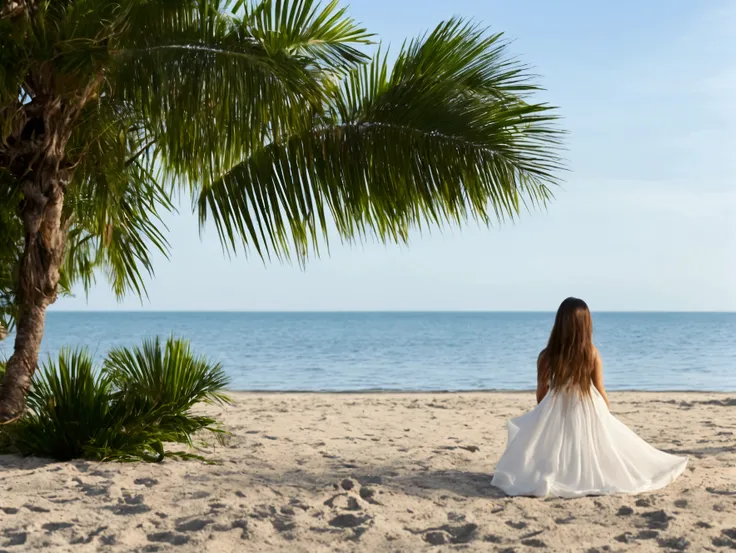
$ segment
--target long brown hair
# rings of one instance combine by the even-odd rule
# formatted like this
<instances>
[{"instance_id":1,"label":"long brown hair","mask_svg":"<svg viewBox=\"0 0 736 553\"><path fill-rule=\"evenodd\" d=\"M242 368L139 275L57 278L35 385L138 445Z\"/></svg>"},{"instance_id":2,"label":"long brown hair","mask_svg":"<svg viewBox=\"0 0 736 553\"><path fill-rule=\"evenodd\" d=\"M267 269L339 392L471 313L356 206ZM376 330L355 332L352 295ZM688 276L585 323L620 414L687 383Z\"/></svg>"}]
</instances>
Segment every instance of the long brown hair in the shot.
<instances>
[{"instance_id":1,"label":"long brown hair","mask_svg":"<svg viewBox=\"0 0 736 553\"><path fill-rule=\"evenodd\" d=\"M547 347L540 355L540 377L550 384L550 388L557 391L573 390L584 396L590 395L591 381L596 361L596 349L592 342L593 326L590 311L586 303L580 299L571 297L564 300L558 309Z\"/></svg>"}]
</instances>

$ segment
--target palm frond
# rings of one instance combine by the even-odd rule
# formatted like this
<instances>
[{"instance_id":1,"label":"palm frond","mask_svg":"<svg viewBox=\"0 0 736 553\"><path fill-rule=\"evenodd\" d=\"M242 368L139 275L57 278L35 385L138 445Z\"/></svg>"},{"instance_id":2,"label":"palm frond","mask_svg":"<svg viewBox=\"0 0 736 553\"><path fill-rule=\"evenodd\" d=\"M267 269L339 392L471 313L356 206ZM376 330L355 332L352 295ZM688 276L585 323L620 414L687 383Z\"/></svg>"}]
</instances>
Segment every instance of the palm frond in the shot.
<instances>
[{"instance_id":1,"label":"palm frond","mask_svg":"<svg viewBox=\"0 0 736 553\"><path fill-rule=\"evenodd\" d=\"M146 121L156 142L161 164L180 180L198 182L211 180L255 149L281 128L304 127L311 108L322 104L327 72L354 66L362 57L350 44L363 44L366 34L332 5L318 11L311 1L296 0L287 11L268 2L240 19L221 12L222 3L214 0L184 3L174 17L158 18L149 5L140 11L140 16L129 15L131 30L115 46L112 52L115 60L108 77L112 94L137 110Z\"/></svg>"},{"instance_id":2,"label":"palm frond","mask_svg":"<svg viewBox=\"0 0 736 553\"><path fill-rule=\"evenodd\" d=\"M126 348L116 348L110 351L105 362L104 369L119 390L134 397L144 398L156 406L170 406L177 411L188 411L195 403L226 403L230 400L221 392L228 385L228 380L220 364L212 364L207 358L193 355L189 342L171 337L163 345L159 338L144 340L142 347Z\"/></svg>"},{"instance_id":3,"label":"palm frond","mask_svg":"<svg viewBox=\"0 0 736 553\"><path fill-rule=\"evenodd\" d=\"M31 454L66 460L85 456L87 446L96 440L101 432L110 424L110 399L111 387L108 379L93 372L93 360L85 350L63 350L59 356L57 363L47 362L39 373L27 398L28 412L21 420L5 430L10 433L12 444L23 455Z\"/></svg>"},{"instance_id":4,"label":"palm frond","mask_svg":"<svg viewBox=\"0 0 736 553\"><path fill-rule=\"evenodd\" d=\"M554 126L557 117L553 107L528 101L528 95L538 89L528 82L527 74L505 55L505 47L497 35L489 37L458 20L443 24L422 40L411 42L400 53L392 72L380 52L371 64L352 71L334 92L322 117L315 117L310 129L279 138L253 154L214 183L202 189L199 202L200 221L213 220L223 241L233 251L240 245L255 249L262 257L295 255L301 262L327 231L329 213L340 237L349 240L375 234L381 240L406 241L411 228L475 220L488 224L517 216L523 208L545 203L550 197L562 165L558 154L561 134Z\"/></svg>"},{"instance_id":5,"label":"palm frond","mask_svg":"<svg viewBox=\"0 0 736 553\"><path fill-rule=\"evenodd\" d=\"M191 444L194 433L206 430L220 436L222 432L214 418L192 413L191 408L202 401L227 402L221 390L227 380L218 366L192 354L187 343L172 338L167 342L164 353L159 344L149 343L133 350L119 349L111 353L102 370L94 366L92 358L86 350L63 350L56 361L49 360L35 377L28 398L28 411L18 422L0 429L0 450L64 460L83 458L102 461L160 461L167 455L185 458L200 458L192 454L165 451L165 443Z\"/></svg>"},{"instance_id":6,"label":"palm frond","mask_svg":"<svg viewBox=\"0 0 736 553\"><path fill-rule=\"evenodd\" d=\"M10 132L14 113L21 101L22 82L28 68L27 54L14 35L14 26L8 21L0 20L0 145L4 142Z\"/></svg>"},{"instance_id":7,"label":"palm frond","mask_svg":"<svg viewBox=\"0 0 736 553\"><path fill-rule=\"evenodd\" d=\"M154 155L147 148L151 143L150 136L134 115L106 100L91 105L86 109L69 146L69 157L80 160L78 170L66 202L66 216L69 222L69 230L63 277L72 284L81 282L86 292L93 283L96 270L103 269L113 290L119 298L128 292L141 296L146 294L144 278L153 274L153 254L158 253L167 258L169 251L169 245L164 233L166 228L161 218L162 214L173 210L170 187L162 183L162 177L153 164Z\"/></svg>"},{"instance_id":8,"label":"palm frond","mask_svg":"<svg viewBox=\"0 0 736 553\"><path fill-rule=\"evenodd\" d=\"M255 250L263 259L296 257L302 263L334 224L339 238L349 241L374 236L383 241L406 241L411 230L477 220L486 225L517 216L523 210L548 201L562 168L556 110L534 99L539 90L527 68L509 56L503 37L461 19L451 19L403 46L392 68L382 52L368 64L361 49L371 38L334 0L321 4L313 0L60 0L33 3L36 9L0 21L0 249L0 324L12 324L18 263L25 234L15 211L20 201L17 182L26 169L11 150L21 140L29 105L35 106L37 84L65 105L78 105L63 164L75 173L65 197L64 215L67 246L60 284L63 293L80 284L86 292L94 283L98 271L105 272L118 298L129 292L145 296L145 276L152 274L155 255L169 253L161 216L172 208L174 192L190 192L202 225L213 220L226 250Z\"/></svg>"},{"instance_id":9,"label":"palm frond","mask_svg":"<svg viewBox=\"0 0 736 553\"><path fill-rule=\"evenodd\" d=\"M144 277L153 275L153 253L158 252L167 258L169 245L164 233L166 229L159 212L172 209L169 197L156 183L139 174L137 179L114 182L114 177L132 176L135 171L127 170L120 175L100 173L89 179L88 184L92 194L88 196L80 195L74 199L75 221L69 232L64 269L64 276L73 282L81 282L86 291L94 282L94 271L99 268L104 271L113 291L121 299L128 291L140 296L146 295ZM124 184L123 191L116 184Z\"/></svg>"},{"instance_id":10,"label":"palm frond","mask_svg":"<svg viewBox=\"0 0 736 553\"><path fill-rule=\"evenodd\" d=\"M192 436L201 431L208 431L218 436L223 433L214 418L193 414L190 408L199 403L230 403L223 391L229 382L220 364L213 364L205 358L193 355L188 342L170 337L162 348L160 339L146 340L141 347L113 349L106 358L103 369L117 388L115 400L118 404L127 406L126 409L141 413L145 419L167 434L167 441L192 445Z\"/></svg>"},{"instance_id":11,"label":"palm frond","mask_svg":"<svg viewBox=\"0 0 736 553\"><path fill-rule=\"evenodd\" d=\"M284 52L301 55L327 70L338 72L353 68L368 61L367 56L354 45L369 44L372 35L356 24L354 20L346 16L346 8L340 8L337 0L333 0L322 7L316 0L296 0L289 2L278 0L267 0L250 5L241 24L270 52Z\"/></svg>"},{"instance_id":12,"label":"palm frond","mask_svg":"<svg viewBox=\"0 0 736 553\"><path fill-rule=\"evenodd\" d=\"M477 24L458 18L453 18L439 24L432 32L411 40L404 45L392 71L391 80L394 85L404 82L414 85L418 82L436 77L438 81L447 83L454 80L459 86L498 98L508 94L512 96L536 92L540 89L533 82L529 69L509 55L507 43L501 33L492 33Z\"/></svg>"}]
</instances>

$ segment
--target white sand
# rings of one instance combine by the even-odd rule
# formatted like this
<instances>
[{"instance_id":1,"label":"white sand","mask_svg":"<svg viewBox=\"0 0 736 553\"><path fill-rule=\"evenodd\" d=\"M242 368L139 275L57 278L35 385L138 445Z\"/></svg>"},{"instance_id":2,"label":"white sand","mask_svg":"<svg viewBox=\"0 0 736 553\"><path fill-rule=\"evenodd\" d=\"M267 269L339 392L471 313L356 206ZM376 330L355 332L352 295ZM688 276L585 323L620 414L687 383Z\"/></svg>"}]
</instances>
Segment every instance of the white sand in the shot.
<instances>
[{"instance_id":1,"label":"white sand","mask_svg":"<svg viewBox=\"0 0 736 553\"><path fill-rule=\"evenodd\" d=\"M489 485L493 467L505 444L505 421L534 406L533 393L315 395L303 394L239 394L234 406L220 410L232 438L228 446L205 451L217 465L169 460L159 465L129 464L55 463L1 456L0 551L70 551L285 552L370 551L410 553L420 551L636 551L727 551L736 549L736 397L713 393L611 393L614 413L656 447L692 457L687 471L670 488L640 496L614 496L568 500L507 498Z\"/></svg>"}]
</instances>

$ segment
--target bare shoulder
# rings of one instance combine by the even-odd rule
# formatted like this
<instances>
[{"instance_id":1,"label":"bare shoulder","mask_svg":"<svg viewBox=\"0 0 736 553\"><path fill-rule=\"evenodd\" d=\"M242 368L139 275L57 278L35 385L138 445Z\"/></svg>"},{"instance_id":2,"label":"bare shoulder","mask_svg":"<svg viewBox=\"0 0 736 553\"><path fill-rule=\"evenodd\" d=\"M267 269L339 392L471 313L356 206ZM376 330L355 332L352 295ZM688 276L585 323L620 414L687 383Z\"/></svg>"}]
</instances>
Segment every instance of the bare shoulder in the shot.
<instances>
[{"instance_id":1,"label":"bare shoulder","mask_svg":"<svg viewBox=\"0 0 736 553\"><path fill-rule=\"evenodd\" d=\"M548 361L546 355L546 348L539 353L537 360L537 364L538 374L546 373L547 369Z\"/></svg>"},{"instance_id":2,"label":"bare shoulder","mask_svg":"<svg viewBox=\"0 0 736 553\"><path fill-rule=\"evenodd\" d=\"M548 362L546 358L546 348L539 353L537 361L537 378L539 383L546 383L549 377L549 371Z\"/></svg>"},{"instance_id":3,"label":"bare shoulder","mask_svg":"<svg viewBox=\"0 0 736 553\"><path fill-rule=\"evenodd\" d=\"M597 370L601 370L603 366L603 363L602 358L599 351L597 347L593 346L595 363L595 369Z\"/></svg>"}]
</instances>

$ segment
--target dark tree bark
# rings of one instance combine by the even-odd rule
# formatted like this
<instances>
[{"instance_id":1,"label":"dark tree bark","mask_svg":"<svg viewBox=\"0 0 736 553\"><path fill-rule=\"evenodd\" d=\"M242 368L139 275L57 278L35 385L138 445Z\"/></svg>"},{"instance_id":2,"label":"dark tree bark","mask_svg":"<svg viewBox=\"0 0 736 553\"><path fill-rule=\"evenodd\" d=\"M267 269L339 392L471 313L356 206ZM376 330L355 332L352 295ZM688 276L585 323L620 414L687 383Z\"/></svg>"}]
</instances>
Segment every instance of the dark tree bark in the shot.
<instances>
[{"instance_id":1,"label":"dark tree bark","mask_svg":"<svg viewBox=\"0 0 736 553\"><path fill-rule=\"evenodd\" d=\"M24 221L26 229L26 243L19 273L19 311L16 327L14 353L7 362L5 376L0 387L0 423L15 419L24 411L25 397L31 385L31 380L37 366L39 353L44 330L47 307L55 301L61 263L63 259L64 235L61 225L61 210L63 199L63 186L52 182L49 193L35 200L28 201L24 211Z\"/></svg>"},{"instance_id":2,"label":"dark tree bark","mask_svg":"<svg viewBox=\"0 0 736 553\"><path fill-rule=\"evenodd\" d=\"M69 182L70 170L66 165L65 152L73 110L65 110L62 100L55 99L48 101L36 101L27 107L27 116L20 131L10 142L8 152L12 159L11 170L18 175L23 198L19 209L25 232L25 244L18 275L18 312L14 353L7 362L5 375L0 386L0 423L5 423L16 419L24 412L25 397L30 387L32 377L37 367L47 308L56 298L61 266L64 254L65 234L62 218L64 195Z\"/></svg>"},{"instance_id":3,"label":"dark tree bark","mask_svg":"<svg viewBox=\"0 0 736 553\"><path fill-rule=\"evenodd\" d=\"M78 117L88 101L96 98L102 81L102 74L94 75L86 86L64 97L56 95L54 77L49 66L29 71L24 87L33 92L33 100L19 108L14 130L4 144L0 144L0 165L10 170L19 184L22 197L19 212L24 229L24 249L18 272L16 335L13 354L7 362L5 375L0 386L0 424L12 421L21 416L25 408L25 397L30 388L33 375L37 367L47 308L56 300L68 225L63 219L64 197L73 174L73 166L67 157L66 147ZM16 0L15 5L25 10L36 10L35 0Z\"/></svg>"}]
</instances>

